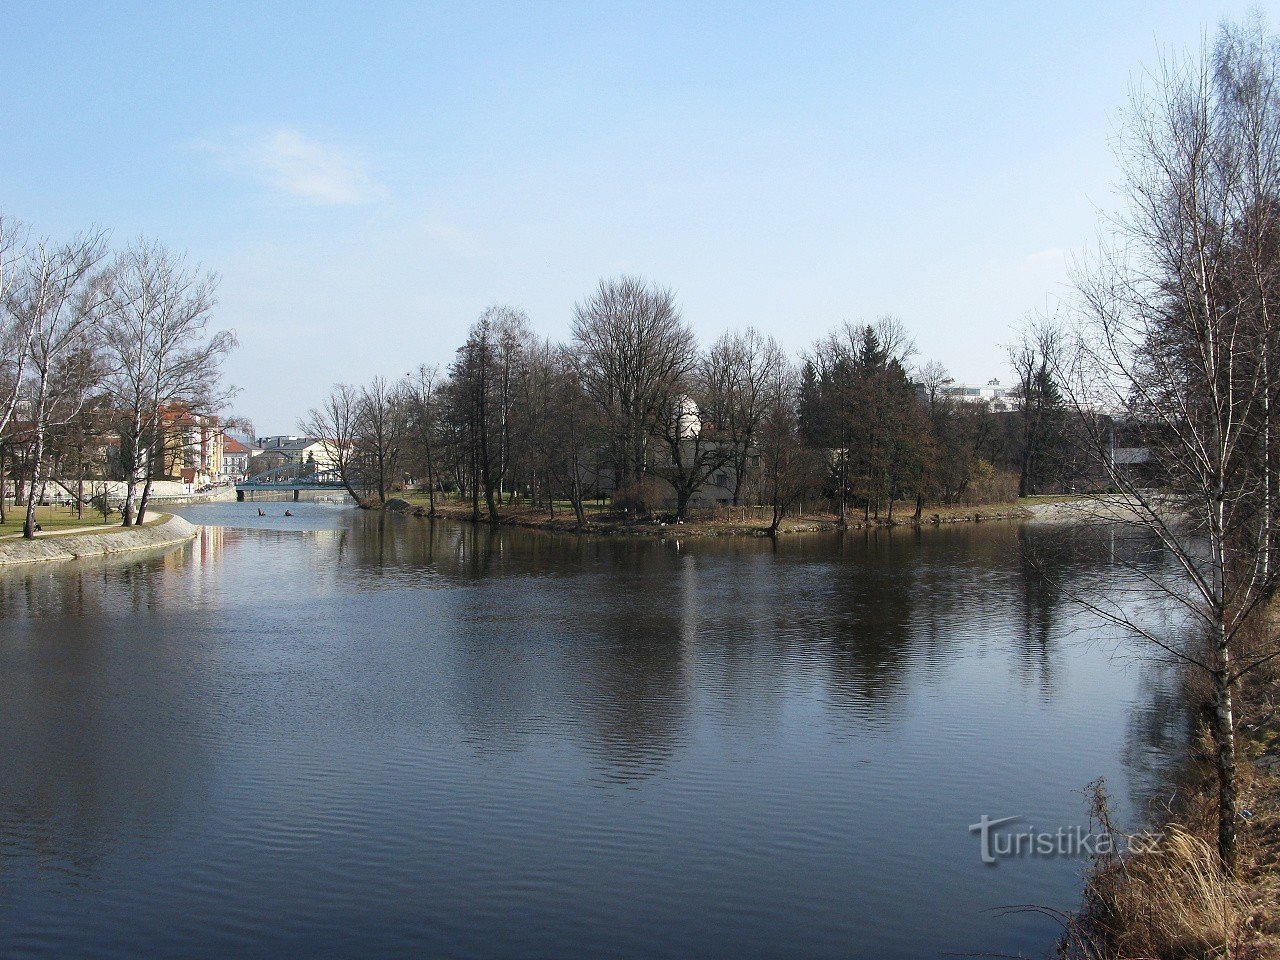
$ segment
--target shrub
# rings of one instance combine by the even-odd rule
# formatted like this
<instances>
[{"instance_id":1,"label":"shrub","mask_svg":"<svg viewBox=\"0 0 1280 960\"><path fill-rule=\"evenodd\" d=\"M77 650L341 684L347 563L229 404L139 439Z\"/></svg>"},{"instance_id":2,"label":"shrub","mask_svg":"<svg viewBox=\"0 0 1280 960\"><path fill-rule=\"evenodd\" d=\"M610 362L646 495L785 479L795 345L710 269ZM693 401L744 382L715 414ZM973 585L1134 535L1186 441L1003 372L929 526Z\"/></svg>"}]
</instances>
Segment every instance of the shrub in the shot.
<instances>
[{"instance_id":1,"label":"shrub","mask_svg":"<svg viewBox=\"0 0 1280 960\"><path fill-rule=\"evenodd\" d=\"M661 484L653 477L645 476L634 482L621 486L612 494L611 503L615 510L632 514L643 514L652 509L662 501L665 485Z\"/></svg>"},{"instance_id":2,"label":"shrub","mask_svg":"<svg viewBox=\"0 0 1280 960\"><path fill-rule=\"evenodd\" d=\"M959 499L963 505L974 506L1017 501L1019 483L1017 475L1010 471L998 469L987 461L978 459L971 468L969 481L964 493Z\"/></svg>"}]
</instances>

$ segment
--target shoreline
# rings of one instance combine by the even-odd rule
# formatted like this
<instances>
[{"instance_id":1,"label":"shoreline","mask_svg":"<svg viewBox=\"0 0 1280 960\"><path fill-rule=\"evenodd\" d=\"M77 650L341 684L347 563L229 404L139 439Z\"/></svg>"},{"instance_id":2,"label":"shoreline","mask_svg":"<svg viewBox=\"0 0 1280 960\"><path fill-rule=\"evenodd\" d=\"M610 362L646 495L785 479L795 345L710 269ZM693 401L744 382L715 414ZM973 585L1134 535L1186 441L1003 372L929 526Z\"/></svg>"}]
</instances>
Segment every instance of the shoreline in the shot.
<instances>
[{"instance_id":1,"label":"shoreline","mask_svg":"<svg viewBox=\"0 0 1280 960\"><path fill-rule=\"evenodd\" d=\"M175 546L193 539L197 532L196 527L186 520L174 514L160 513L155 522L139 527L111 527L91 532L51 533L33 540L0 540L0 568L31 563L64 561L101 556L109 556L141 550Z\"/></svg>"},{"instance_id":2,"label":"shoreline","mask_svg":"<svg viewBox=\"0 0 1280 960\"><path fill-rule=\"evenodd\" d=\"M609 514L592 518L586 527L579 526L571 511L564 511L553 518L541 510L510 508L491 522L486 515L474 519L469 505L450 503L438 504L433 518L425 505L393 496L382 505L362 505L367 509L380 510L423 519L437 519L498 526L510 526L587 536L626 537L768 537L768 521L757 519L740 520L697 518L681 523L656 520L634 521ZM904 520L897 517L890 523L886 517L865 522L861 516L842 524L832 517L784 518L777 532L779 536L796 534L867 530L938 527L964 523L1001 522L1026 522L1036 519L1033 506L1017 504L998 504L978 507L935 508L924 513L918 523L910 512Z\"/></svg>"}]
</instances>

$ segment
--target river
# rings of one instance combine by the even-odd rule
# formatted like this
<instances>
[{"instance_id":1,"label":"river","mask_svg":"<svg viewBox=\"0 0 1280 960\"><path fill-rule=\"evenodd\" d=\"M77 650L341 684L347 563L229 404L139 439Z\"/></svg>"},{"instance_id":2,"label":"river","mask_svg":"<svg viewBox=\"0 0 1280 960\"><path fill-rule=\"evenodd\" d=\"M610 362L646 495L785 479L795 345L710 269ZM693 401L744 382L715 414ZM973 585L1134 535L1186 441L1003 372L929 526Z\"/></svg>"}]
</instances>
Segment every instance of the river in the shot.
<instances>
[{"instance_id":1,"label":"river","mask_svg":"<svg viewBox=\"0 0 1280 960\"><path fill-rule=\"evenodd\" d=\"M440 523L319 504L243 504L181 508L203 531L191 545L157 556L36 567L0 573L0 957L200 957L917 958L967 951L1044 954L1057 929L1047 917L998 910L1012 904L1077 905L1084 858L1022 855L983 865L973 824L986 814L1047 830L1087 825L1084 785L1105 776L1121 822L1136 824L1146 803L1160 799L1185 740L1171 670L1141 660L1032 569L1044 563L1056 582L1101 592L1136 587L1107 534L1070 544L1061 529L992 524L872 534L695 540L601 539Z\"/></svg>"}]
</instances>

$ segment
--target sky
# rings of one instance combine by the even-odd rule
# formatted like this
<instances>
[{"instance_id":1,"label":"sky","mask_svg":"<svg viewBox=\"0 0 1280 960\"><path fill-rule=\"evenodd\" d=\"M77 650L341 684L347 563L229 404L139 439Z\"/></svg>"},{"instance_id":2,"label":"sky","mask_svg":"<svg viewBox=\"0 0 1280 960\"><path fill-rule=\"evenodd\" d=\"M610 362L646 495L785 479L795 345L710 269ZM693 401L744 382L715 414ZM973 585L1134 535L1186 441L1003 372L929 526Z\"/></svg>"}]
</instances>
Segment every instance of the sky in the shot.
<instances>
[{"instance_id":1,"label":"sky","mask_svg":"<svg viewBox=\"0 0 1280 960\"><path fill-rule=\"evenodd\" d=\"M109 229L116 245L154 238L221 277L215 323L240 338L226 376L240 391L232 406L263 434L289 433L335 382L401 377L420 363L447 365L472 321L491 303L523 308L539 335L567 339L573 307L604 277L636 273L675 291L686 319L707 344L725 330L754 325L797 354L836 324L895 314L913 334L921 359L940 360L961 383L1007 377L1005 350L1021 319L1067 293L1071 262L1098 236L1100 216L1118 206L1113 141L1132 85L1167 52L1196 49L1223 19L1280 12L1255 2L863 3L221 3L31 3L6 6L0 92L0 212L56 239L92 225Z\"/></svg>"}]
</instances>

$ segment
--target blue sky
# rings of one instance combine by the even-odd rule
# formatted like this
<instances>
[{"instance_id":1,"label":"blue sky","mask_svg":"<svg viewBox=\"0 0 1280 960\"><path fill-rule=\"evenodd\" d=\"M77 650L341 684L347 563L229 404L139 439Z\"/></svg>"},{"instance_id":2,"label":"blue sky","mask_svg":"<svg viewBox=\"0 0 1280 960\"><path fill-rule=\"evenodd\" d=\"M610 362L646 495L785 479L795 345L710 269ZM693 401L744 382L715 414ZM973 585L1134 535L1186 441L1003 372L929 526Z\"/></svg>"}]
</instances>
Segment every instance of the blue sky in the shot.
<instances>
[{"instance_id":1,"label":"blue sky","mask_svg":"<svg viewBox=\"0 0 1280 960\"><path fill-rule=\"evenodd\" d=\"M723 329L754 323L797 352L839 321L896 313L914 334L923 358L941 359L961 381L1005 376L1003 347L1022 316L1063 292L1069 258L1096 237L1099 212L1113 207L1116 170L1109 143L1132 81L1166 49L1195 48L1223 17L1242 17L1257 4L1208 2L820 4L580 3L478 4L26 3L5 10L0 210L56 237L98 223L122 243L141 235L158 238L221 275L219 320L242 340L227 375L242 391L234 405L265 433L288 432L334 381L400 376L419 362L445 364L480 310L496 301L524 308L542 334L565 337L573 305L604 275L636 272L677 290L686 317L708 342Z\"/></svg>"}]
</instances>

